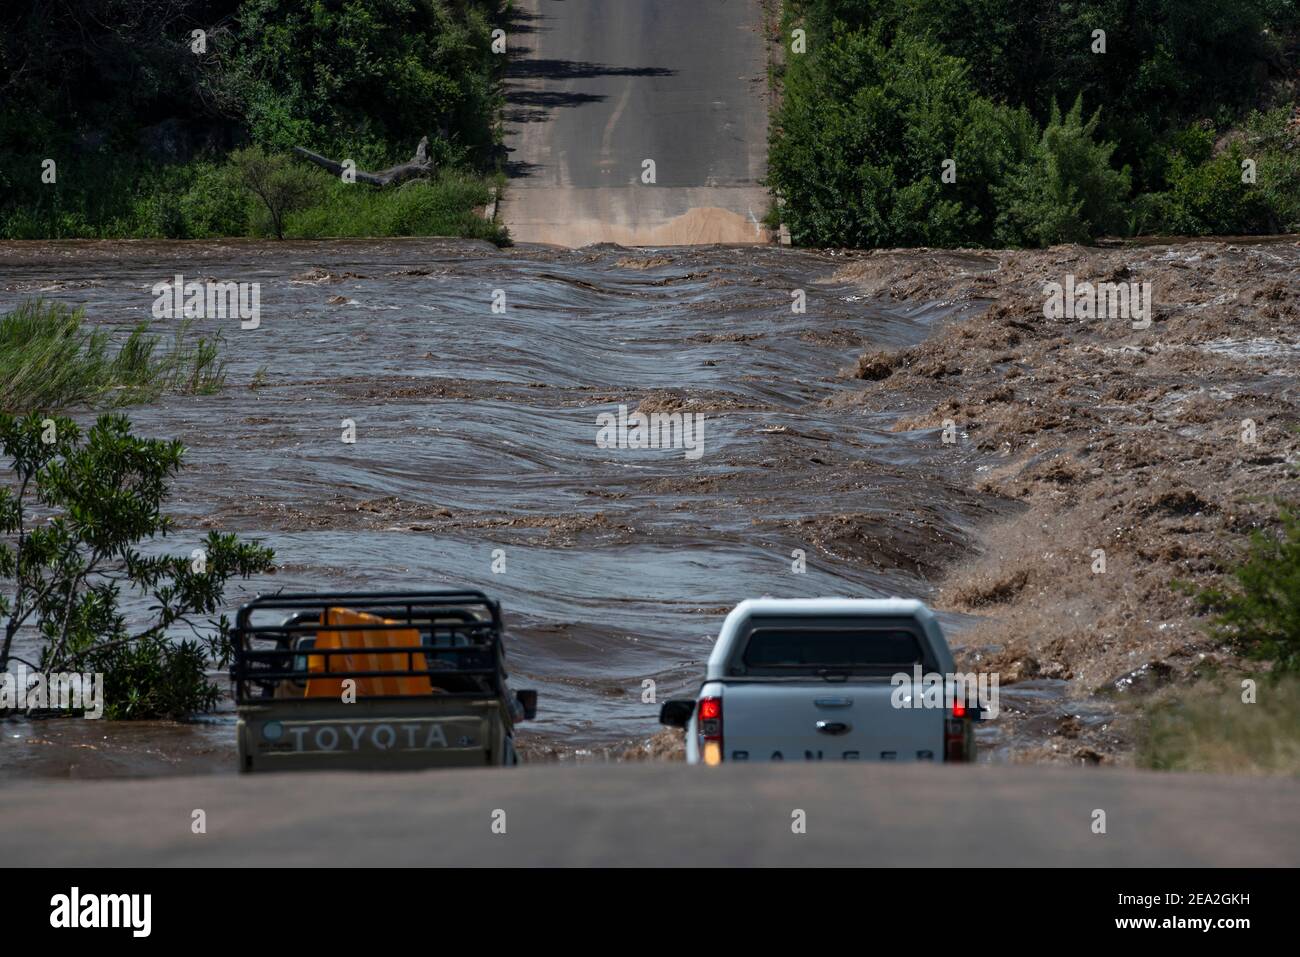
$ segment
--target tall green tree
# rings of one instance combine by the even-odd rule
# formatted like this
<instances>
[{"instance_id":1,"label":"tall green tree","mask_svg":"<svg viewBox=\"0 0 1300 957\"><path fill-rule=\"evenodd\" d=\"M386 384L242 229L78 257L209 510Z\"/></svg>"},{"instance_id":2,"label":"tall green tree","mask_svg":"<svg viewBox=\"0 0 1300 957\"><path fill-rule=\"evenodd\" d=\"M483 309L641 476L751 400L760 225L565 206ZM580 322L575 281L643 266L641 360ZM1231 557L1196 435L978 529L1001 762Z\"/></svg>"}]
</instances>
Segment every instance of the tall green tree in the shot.
<instances>
[{"instance_id":1,"label":"tall green tree","mask_svg":"<svg viewBox=\"0 0 1300 957\"><path fill-rule=\"evenodd\" d=\"M1055 107L1037 145L1007 176L1006 184L996 189L1000 205L997 226L998 241L1011 245L1049 245L1067 242L1087 242L1100 235L1120 233L1126 226L1125 203L1130 187L1129 169L1115 170L1110 163L1116 144L1096 141L1100 110L1085 121L1081 94L1066 115Z\"/></svg>"}]
</instances>

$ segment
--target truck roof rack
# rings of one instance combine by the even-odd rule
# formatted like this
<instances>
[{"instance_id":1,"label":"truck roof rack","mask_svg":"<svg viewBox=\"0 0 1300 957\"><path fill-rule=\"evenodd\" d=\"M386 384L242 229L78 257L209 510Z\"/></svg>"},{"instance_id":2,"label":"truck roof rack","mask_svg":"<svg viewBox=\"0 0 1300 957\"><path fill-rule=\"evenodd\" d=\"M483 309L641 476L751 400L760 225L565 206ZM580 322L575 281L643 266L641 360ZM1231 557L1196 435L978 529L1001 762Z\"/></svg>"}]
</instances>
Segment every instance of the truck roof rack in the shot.
<instances>
[{"instance_id":1,"label":"truck roof rack","mask_svg":"<svg viewBox=\"0 0 1300 957\"><path fill-rule=\"evenodd\" d=\"M500 605L478 590L286 593L258 596L240 608L232 634L235 656L230 670L237 704L311 699L311 681L353 679L374 687L410 687L416 679L441 695L503 695L506 681ZM365 698L410 697L410 691L404 694L366 693ZM317 646L317 635L327 631L332 646ZM384 632L387 637L368 638L370 632Z\"/></svg>"}]
</instances>

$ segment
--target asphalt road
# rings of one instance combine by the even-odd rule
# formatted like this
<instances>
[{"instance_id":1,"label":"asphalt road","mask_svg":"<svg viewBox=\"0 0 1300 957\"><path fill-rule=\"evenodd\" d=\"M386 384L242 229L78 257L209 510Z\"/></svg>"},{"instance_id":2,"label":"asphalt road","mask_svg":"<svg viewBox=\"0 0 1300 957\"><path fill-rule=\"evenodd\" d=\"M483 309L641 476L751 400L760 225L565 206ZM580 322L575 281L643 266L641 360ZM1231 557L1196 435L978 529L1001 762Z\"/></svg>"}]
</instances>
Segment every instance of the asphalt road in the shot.
<instances>
[{"instance_id":1,"label":"asphalt road","mask_svg":"<svg viewBox=\"0 0 1300 957\"><path fill-rule=\"evenodd\" d=\"M794 763L703 769L679 764L533 767L398 774L321 774L16 783L0 787L0 847L7 865L329 866L334 865L903 865L980 867L1035 864L1076 867L1177 866L1294 866L1300 862L1300 782L1283 779L1239 778L1040 766L811 765ZM1106 834L1093 833L1097 810L1105 811ZM206 833L193 833L197 809L205 814ZM806 833L792 830L798 810L805 813Z\"/></svg>"},{"instance_id":2,"label":"asphalt road","mask_svg":"<svg viewBox=\"0 0 1300 957\"><path fill-rule=\"evenodd\" d=\"M767 125L767 62L758 0L520 0L507 37L510 49L505 126L509 179L499 213L516 241L578 246L602 241L633 245L667 245L722 242L766 242L771 237L760 225L770 200L760 183L765 171ZM643 183L644 160L655 161L655 183Z\"/></svg>"}]
</instances>

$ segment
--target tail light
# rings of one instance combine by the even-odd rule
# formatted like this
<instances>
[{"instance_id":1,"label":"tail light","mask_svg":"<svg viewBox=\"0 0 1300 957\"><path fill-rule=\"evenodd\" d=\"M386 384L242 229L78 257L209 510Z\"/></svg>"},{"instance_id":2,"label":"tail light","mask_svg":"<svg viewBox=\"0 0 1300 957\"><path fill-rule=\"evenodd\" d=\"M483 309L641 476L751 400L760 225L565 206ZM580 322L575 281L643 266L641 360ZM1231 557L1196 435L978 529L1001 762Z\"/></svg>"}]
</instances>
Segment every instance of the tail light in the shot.
<instances>
[{"instance_id":1,"label":"tail light","mask_svg":"<svg viewBox=\"0 0 1300 957\"><path fill-rule=\"evenodd\" d=\"M945 718L944 749L944 761L949 762L970 762L974 760L974 716L971 709L959 702L954 704L951 715Z\"/></svg>"},{"instance_id":2,"label":"tail light","mask_svg":"<svg viewBox=\"0 0 1300 957\"><path fill-rule=\"evenodd\" d=\"M697 726L702 759L705 764L711 766L721 764L723 757L723 714L721 697L705 697L700 699Z\"/></svg>"}]
</instances>

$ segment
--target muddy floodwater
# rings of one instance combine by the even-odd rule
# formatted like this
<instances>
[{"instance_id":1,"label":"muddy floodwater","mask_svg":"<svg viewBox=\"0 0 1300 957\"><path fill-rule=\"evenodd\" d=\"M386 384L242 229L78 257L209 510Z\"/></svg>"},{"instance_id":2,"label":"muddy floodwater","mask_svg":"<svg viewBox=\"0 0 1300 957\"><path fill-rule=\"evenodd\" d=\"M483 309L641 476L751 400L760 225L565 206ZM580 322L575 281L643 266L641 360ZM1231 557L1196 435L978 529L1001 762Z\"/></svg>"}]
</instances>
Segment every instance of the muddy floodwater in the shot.
<instances>
[{"instance_id":1,"label":"muddy floodwater","mask_svg":"<svg viewBox=\"0 0 1300 957\"><path fill-rule=\"evenodd\" d=\"M862 384L843 374L864 350L900 348L920 341L955 308L941 303L882 304L830 279L844 257L774 248L706 248L665 250L512 248L456 241L0 244L0 310L37 296L83 307L89 319L122 337L153 310L155 284L172 280L260 283L260 326L244 331L235 319L199 319L194 334L222 334L228 377L223 391L209 396L173 395L127 411L140 433L182 440L190 451L168 507L180 526L171 548L187 553L209 529L233 530L274 547L278 571L233 588L228 605L266 591L474 587L502 600L508 629L508 661L514 685L539 689L540 713L520 741L533 754L581 755L650 736L657 728L657 705L642 700L651 681L658 699L695 687L725 611L748 596L926 596L939 568L970 545L972 529L1000 507L969 490L973 458L941 445L934 430L888 432L891 421L841 399ZM599 448L597 415L628 410L703 413L702 450ZM233 770L233 716L228 705L211 721L134 733L134 747ZM57 739L91 751L117 748L129 773L132 753L100 724L65 722L3 725L9 752ZM796 289L805 291L806 312L794 312ZM355 443L344 443L345 419L355 424ZM960 642L961 619L944 619Z\"/></svg>"}]
</instances>

